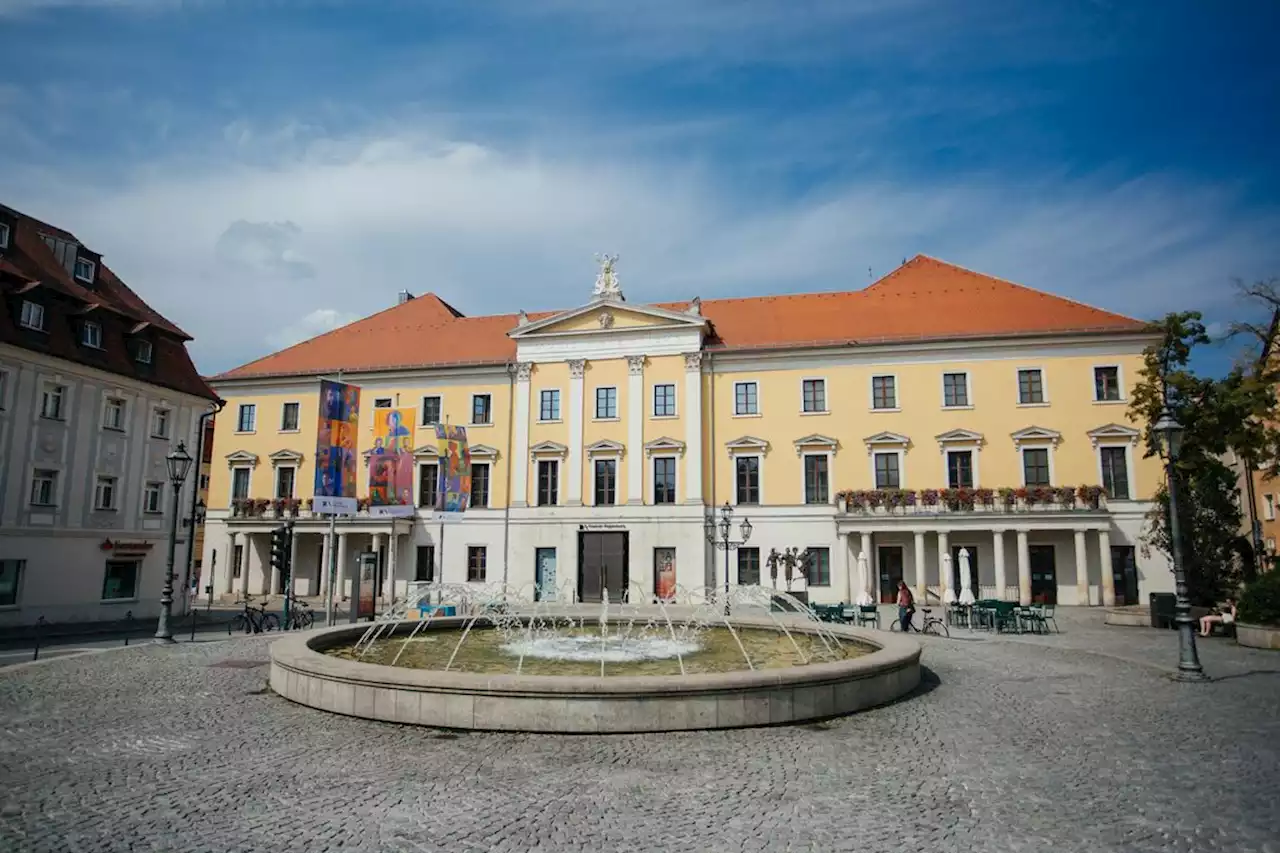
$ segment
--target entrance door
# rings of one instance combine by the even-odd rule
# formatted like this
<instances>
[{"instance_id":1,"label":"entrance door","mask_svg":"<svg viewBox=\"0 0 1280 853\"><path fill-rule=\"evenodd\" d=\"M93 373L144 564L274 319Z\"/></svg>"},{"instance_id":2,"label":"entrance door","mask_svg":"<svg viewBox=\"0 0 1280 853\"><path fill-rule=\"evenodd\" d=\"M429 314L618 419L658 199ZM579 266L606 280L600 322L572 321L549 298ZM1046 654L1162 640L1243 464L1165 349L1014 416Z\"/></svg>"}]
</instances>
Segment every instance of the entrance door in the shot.
<instances>
[{"instance_id":1,"label":"entrance door","mask_svg":"<svg viewBox=\"0 0 1280 853\"><path fill-rule=\"evenodd\" d=\"M535 549L535 580L534 597L535 601L554 601L557 597L557 558L556 549L552 547L540 547Z\"/></svg>"},{"instance_id":2,"label":"entrance door","mask_svg":"<svg viewBox=\"0 0 1280 853\"><path fill-rule=\"evenodd\" d=\"M579 536L579 599L584 602L601 602L603 592L607 589L610 602L623 601L629 581L627 562L628 541L626 532L581 532Z\"/></svg>"},{"instance_id":3,"label":"entrance door","mask_svg":"<svg viewBox=\"0 0 1280 853\"><path fill-rule=\"evenodd\" d=\"M1111 546L1113 578L1117 605L1138 605L1138 584L1136 570L1135 546Z\"/></svg>"},{"instance_id":4,"label":"entrance door","mask_svg":"<svg viewBox=\"0 0 1280 853\"><path fill-rule=\"evenodd\" d=\"M877 562L879 577L879 602L884 603L894 603L897 599L897 586L904 576L904 559L902 546L879 546L877 554Z\"/></svg>"},{"instance_id":5,"label":"entrance door","mask_svg":"<svg viewBox=\"0 0 1280 853\"><path fill-rule=\"evenodd\" d=\"M976 599L980 597L978 552L975 545L954 545L951 550L952 564L952 570L951 589L956 593L957 599L962 588L960 564L960 552L962 548L967 550L969 559L971 588Z\"/></svg>"},{"instance_id":6,"label":"entrance door","mask_svg":"<svg viewBox=\"0 0 1280 853\"><path fill-rule=\"evenodd\" d=\"M1054 545L1030 545L1029 550L1029 559L1031 574L1031 595L1033 603L1048 604L1056 604L1057 589Z\"/></svg>"}]
</instances>

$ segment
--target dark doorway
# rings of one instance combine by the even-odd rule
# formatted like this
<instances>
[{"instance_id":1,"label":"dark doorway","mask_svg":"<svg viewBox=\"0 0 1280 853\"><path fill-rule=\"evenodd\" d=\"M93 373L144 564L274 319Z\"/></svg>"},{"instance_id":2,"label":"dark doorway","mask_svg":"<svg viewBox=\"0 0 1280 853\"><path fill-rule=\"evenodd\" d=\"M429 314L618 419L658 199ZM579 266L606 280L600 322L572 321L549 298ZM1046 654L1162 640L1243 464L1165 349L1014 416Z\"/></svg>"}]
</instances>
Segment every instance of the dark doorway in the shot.
<instances>
[{"instance_id":1,"label":"dark doorway","mask_svg":"<svg viewBox=\"0 0 1280 853\"><path fill-rule=\"evenodd\" d=\"M1136 569L1135 546L1111 546L1112 567L1114 587L1117 605L1138 605L1138 585Z\"/></svg>"},{"instance_id":2,"label":"dark doorway","mask_svg":"<svg viewBox=\"0 0 1280 853\"><path fill-rule=\"evenodd\" d=\"M603 591L608 590L609 601L615 602L624 600L629 582L628 559L628 536L626 532L579 532L579 561L578 584L579 600L585 602L601 602Z\"/></svg>"},{"instance_id":3,"label":"dark doorway","mask_svg":"<svg viewBox=\"0 0 1280 853\"><path fill-rule=\"evenodd\" d=\"M968 553L970 568L970 580L975 598L981 598L979 580L979 571L978 550L976 545L953 545L952 550L952 571L951 588L958 597L962 588L960 565L960 550L965 549Z\"/></svg>"},{"instance_id":4,"label":"dark doorway","mask_svg":"<svg viewBox=\"0 0 1280 853\"><path fill-rule=\"evenodd\" d=\"M1053 545L1030 545L1029 550L1029 560L1031 576L1031 596L1033 603L1056 605L1057 591L1055 550Z\"/></svg>"},{"instance_id":5,"label":"dark doorway","mask_svg":"<svg viewBox=\"0 0 1280 853\"><path fill-rule=\"evenodd\" d=\"M879 546L877 553L877 563L879 578L879 599L881 603L894 603L897 599L897 586L904 576L904 563L903 550L901 546Z\"/></svg>"}]
</instances>

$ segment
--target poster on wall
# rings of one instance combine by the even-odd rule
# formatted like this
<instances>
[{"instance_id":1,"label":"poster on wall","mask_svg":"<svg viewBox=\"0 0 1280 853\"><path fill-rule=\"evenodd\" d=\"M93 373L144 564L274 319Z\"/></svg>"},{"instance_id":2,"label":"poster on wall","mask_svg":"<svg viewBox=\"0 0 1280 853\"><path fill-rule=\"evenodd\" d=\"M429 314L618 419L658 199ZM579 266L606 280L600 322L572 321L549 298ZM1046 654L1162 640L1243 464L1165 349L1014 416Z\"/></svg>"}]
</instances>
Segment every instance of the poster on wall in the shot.
<instances>
[{"instance_id":1,"label":"poster on wall","mask_svg":"<svg viewBox=\"0 0 1280 853\"><path fill-rule=\"evenodd\" d=\"M656 548L654 554L655 594L660 600L667 601L674 600L676 593L675 548Z\"/></svg>"},{"instance_id":2,"label":"poster on wall","mask_svg":"<svg viewBox=\"0 0 1280 853\"><path fill-rule=\"evenodd\" d=\"M374 516L407 516L414 514L413 495L414 462L412 453L413 429L413 409L388 408L374 410L374 444L369 457L369 482L370 514Z\"/></svg>"},{"instance_id":3,"label":"poster on wall","mask_svg":"<svg viewBox=\"0 0 1280 853\"><path fill-rule=\"evenodd\" d=\"M319 416L316 453L313 511L322 514L354 514L357 510L356 483L357 468L356 451L360 391L359 387L329 380L321 380Z\"/></svg>"},{"instance_id":4,"label":"poster on wall","mask_svg":"<svg viewBox=\"0 0 1280 853\"><path fill-rule=\"evenodd\" d=\"M437 423L436 428L439 470L438 494L436 510L439 517L456 517L468 509L471 491L471 459L465 427Z\"/></svg>"}]
</instances>

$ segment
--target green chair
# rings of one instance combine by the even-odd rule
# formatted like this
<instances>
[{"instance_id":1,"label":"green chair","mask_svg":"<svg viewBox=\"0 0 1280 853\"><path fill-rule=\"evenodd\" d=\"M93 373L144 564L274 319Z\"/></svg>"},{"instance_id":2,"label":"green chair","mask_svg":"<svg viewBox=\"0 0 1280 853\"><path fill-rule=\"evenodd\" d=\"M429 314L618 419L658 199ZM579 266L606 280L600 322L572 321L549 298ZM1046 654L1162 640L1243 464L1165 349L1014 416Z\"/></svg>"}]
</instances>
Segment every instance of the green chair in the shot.
<instances>
[{"instance_id":1,"label":"green chair","mask_svg":"<svg viewBox=\"0 0 1280 853\"><path fill-rule=\"evenodd\" d=\"M872 625L878 629L880 625L879 607L876 605L860 605L858 609L857 622L858 626Z\"/></svg>"}]
</instances>

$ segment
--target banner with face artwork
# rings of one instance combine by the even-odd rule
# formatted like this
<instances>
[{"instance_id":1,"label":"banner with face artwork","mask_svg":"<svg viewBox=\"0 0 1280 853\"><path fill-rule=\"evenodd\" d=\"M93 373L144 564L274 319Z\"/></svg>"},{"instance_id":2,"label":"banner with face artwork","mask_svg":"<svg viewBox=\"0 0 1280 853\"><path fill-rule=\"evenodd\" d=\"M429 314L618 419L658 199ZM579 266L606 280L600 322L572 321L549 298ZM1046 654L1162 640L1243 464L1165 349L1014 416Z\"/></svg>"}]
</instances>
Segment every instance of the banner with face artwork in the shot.
<instances>
[{"instance_id":1,"label":"banner with face artwork","mask_svg":"<svg viewBox=\"0 0 1280 853\"><path fill-rule=\"evenodd\" d=\"M321 380L316 456L313 508L316 513L333 514L354 514L357 510L357 457L356 453L360 390L357 386L329 380Z\"/></svg>"},{"instance_id":2,"label":"banner with face artwork","mask_svg":"<svg viewBox=\"0 0 1280 853\"><path fill-rule=\"evenodd\" d=\"M465 427L437 423L436 430L439 470L438 493L436 511L447 513L464 513L469 505L471 490L471 459Z\"/></svg>"},{"instance_id":3,"label":"banner with face artwork","mask_svg":"<svg viewBox=\"0 0 1280 853\"><path fill-rule=\"evenodd\" d=\"M414 409L382 408L374 410L374 445L369 455L369 482L370 514L377 516L405 516L413 514L414 462L412 450Z\"/></svg>"}]
</instances>

